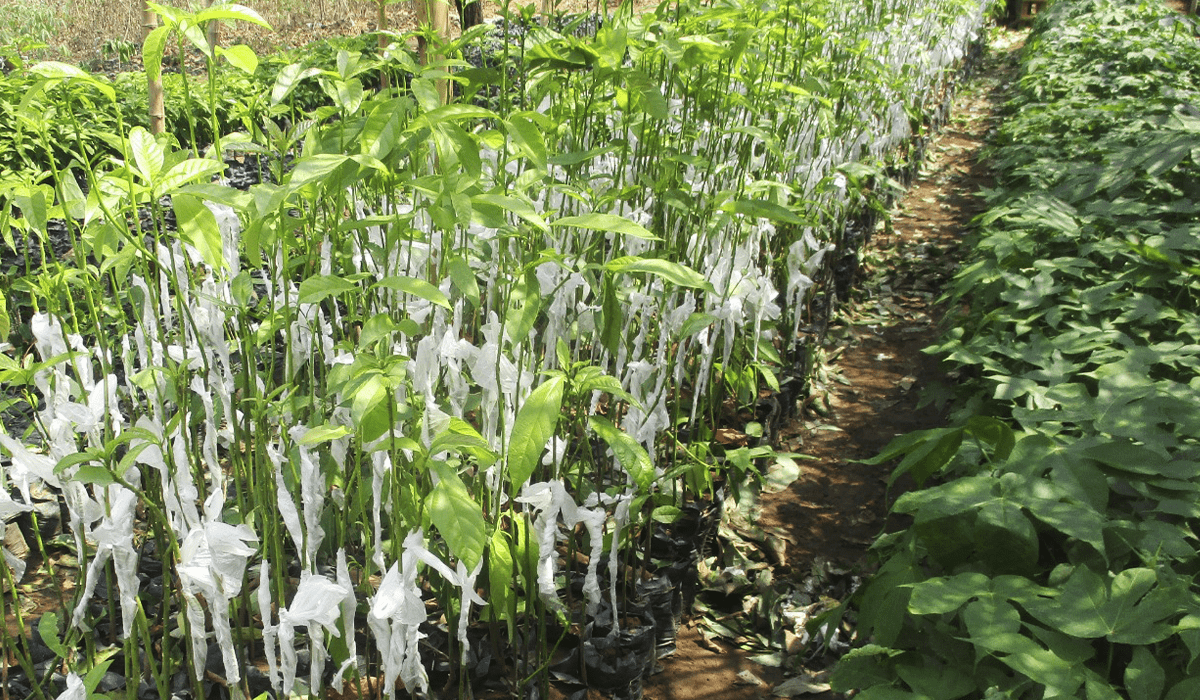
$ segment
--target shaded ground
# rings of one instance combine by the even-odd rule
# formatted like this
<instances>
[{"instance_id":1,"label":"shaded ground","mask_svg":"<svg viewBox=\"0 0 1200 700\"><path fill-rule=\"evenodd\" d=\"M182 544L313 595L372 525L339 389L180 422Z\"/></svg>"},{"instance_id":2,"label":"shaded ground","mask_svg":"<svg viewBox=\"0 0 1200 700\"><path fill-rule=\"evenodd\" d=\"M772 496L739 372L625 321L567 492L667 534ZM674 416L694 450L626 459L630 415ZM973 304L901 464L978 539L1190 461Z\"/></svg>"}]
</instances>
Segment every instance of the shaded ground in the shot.
<instances>
[{"instance_id":1,"label":"shaded ground","mask_svg":"<svg viewBox=\"0 0 1200 700\"><path fill-rule=\"evenodd\" d=\"M926 164L916 182L891 214L891 226L876 232L864 256L865 290L843 310L825 349L835 359L830 369L827 417L809 413L781 431L781 449L814 457L801 463L803 475L782 492L762 496L758 526L784 542L775 574L798 581L815 569L853 571L867 567L866 550L876 535L898 523L888 521L888 505L899 494L886 492L890 467L862 465L853 461L873 456L896 435L939 425L943 418L936 406L921 401L949 379L940 371L938 359L920 352L937 339L939 322L948 310L937 303L942 287L956 269L960 239L983 205L977 193L992 182L988 167L978 158L1013 74L1013 60L1025 33L1004 32L993 41L976 76L959 90L950 121L929 145ZM707 642L691 624L680 631L680 648L644 689L648 700L746 700L770 696L782 673L776 668L765 668L747 659L747 653L721 642ZM806 669L811 675L810 693L823 689L822 668ZM746 671L763 680L763 685L746 684ZM833 693L807 696L833 698Z\"/></svg>"}]
</instances>

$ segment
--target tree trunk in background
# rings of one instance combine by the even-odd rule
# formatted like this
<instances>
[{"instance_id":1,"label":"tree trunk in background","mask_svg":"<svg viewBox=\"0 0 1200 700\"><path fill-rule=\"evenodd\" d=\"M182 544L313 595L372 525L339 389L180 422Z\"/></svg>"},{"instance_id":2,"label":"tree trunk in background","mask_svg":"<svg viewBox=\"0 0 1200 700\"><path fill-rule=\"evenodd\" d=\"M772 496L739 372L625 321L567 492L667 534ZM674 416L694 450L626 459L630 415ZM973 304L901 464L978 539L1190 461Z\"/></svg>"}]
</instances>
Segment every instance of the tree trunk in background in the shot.
<instances>
[{"instance_id":1,"label":"tree trunk in background","mask_svg":"<svg viewBox=\"0 0 1200 700\"><path fill-rule=\"evenodd\" d=\"M148 78L148 107L149 129L152 134L159 134L165 132L165 111L162 79L161 74L155 79ZM144 5L143 10L142 38L143 44L150 33L157 25L157 16L148 6Z\"/></svg>"},{"instance_id":2,"label":"tree trunk in background","mask_svg":"<svg viewBox=\"0 0 1200 700\"><path fill-rule=\"evenodd\" d=\"M472 27L483 23L482 0L456 0L456 4L459 12L461 27L464 32Z\"/></svg>"}]
</instances>

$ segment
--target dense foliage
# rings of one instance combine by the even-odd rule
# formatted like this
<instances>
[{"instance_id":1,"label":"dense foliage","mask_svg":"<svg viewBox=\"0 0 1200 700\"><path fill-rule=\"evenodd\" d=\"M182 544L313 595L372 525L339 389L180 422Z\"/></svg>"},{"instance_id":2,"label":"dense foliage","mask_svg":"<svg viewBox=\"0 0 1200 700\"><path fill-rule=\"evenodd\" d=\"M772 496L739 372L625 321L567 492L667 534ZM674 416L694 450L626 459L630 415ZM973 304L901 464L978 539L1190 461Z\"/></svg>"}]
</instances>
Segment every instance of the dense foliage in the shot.
<instances>
[{"instance_id":1,"label":"dense foliage","mask_svg":"<svg viewBox=\"0 0 1200 700\"><path fill-rule=\"evenodd\" d=\"M860 647L840 663L834 686L864 689L858 698L1058 698L1178 700L1200 696L1200 602L1194 577L1200 570L1195 528L1200 516L1200 308L1200 191L1200 48L1195 21L1172 12L1161 4L1090 0L1058 3L1038 21L1025 49L1023 71L992 157L1000 180L950 293L953 303L970 306L932 351L966 379L957 389L953 427L907 435L891 444L876 461L900 460L894 479L905 473L926 487L901 495L893 510L912 518L912 527L875 542L883 566L858 596Z\"/></svg>"},{"instance_id":2,"label":"dense foliage","mask_svg":"<svg viewBox=\"0 0 1200 700\"><path fill-rule=\"evenodd\" d=\"M434 668L460 686L485 681L518 693L547 682L551 652L572 632L582 655L618 641L639 580L655 568L651 534L722 483L755 473L749 450L709 444L714 430L739 408L753 416L761 385L778 392L780 367L805 360L832 304L834 262L854 257L854 241L842 240L846 222L879 196L870 189L939 104L982 19L983 6L963 0L882 0L856 6L790 1L681 3L638 18L623 9L590 36L556 32L527 20L518 46L502 45L499 60L474 68L453 58L420 67L404 49L378 59L343 49L331 65L288 64L246 98L215 78L222 64L254 77L261 64L247 47L209 48L201 30L204 19L261 21L248 9L222 4L192 15L155 5L166 23L146 41L145 64L156 75L167 46L190 43L204 55L208 81L181 80L187 130L155 137L126 117L87 133L77 127L90 106L119 102L111 83L61 63L33 65L18 137L58 150L41 165L0 182L4 220L29 246L7 292L16 352L0 356L9 421L1 435L8 512L31 509L30 486L48 485L63 492L82 578L64 619L43 615L38 628L79 689L109 662L168 696L181 677L198 698L216 675L235 687L249 676L248 662L266 658L273 693L316 691L354 677L382 678L387 692L427 690ZM227 156L267 162L271 176L243 191L221 182ZM50 691L23 637L6 643L37 697ZM315 84L329 102L297 115L288 99ZM380 64L407 79L401 88L370 90ZM165 570L157 598L145 562L157 556ZM32 119L34 99L45 105L60 119ZM10 590L22 572L1 567ZM56 247L54 221L69 245Z\"/></svg>"}]
</instances>

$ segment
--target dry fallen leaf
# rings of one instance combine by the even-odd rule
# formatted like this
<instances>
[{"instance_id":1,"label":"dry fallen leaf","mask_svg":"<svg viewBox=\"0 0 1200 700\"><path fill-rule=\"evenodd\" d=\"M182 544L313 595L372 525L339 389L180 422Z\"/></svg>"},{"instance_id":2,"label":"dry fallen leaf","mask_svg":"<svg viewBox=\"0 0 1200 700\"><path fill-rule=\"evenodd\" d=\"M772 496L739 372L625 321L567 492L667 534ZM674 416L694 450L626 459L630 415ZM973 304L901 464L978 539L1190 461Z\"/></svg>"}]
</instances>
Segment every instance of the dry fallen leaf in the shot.
<instances>
[{"instance_id":1,"label":"dry fallen leaf","mask_svg":"<svg viewBox=\"0 0 1200 700\"><path fill-rule=\"evenodd\" d=\"M806 676L808 675L789 679L778 686L774 689L772 694L777 697L794 697L800 695L821 693L831 690L830 684L818 680L813 676Z\"/></svg>"},{"instance_id":2,"label":"dry fallen leaf","mask_svg":"<svg viewBox=\"0 0 1200 700\"><path fill-rule=\"evenodd\" d=\"M720 444L734 446L746 446L749 441L749 435L743 432L729 428L720 428L715 431L714 439Z\"/></svg>"}]
</instances>

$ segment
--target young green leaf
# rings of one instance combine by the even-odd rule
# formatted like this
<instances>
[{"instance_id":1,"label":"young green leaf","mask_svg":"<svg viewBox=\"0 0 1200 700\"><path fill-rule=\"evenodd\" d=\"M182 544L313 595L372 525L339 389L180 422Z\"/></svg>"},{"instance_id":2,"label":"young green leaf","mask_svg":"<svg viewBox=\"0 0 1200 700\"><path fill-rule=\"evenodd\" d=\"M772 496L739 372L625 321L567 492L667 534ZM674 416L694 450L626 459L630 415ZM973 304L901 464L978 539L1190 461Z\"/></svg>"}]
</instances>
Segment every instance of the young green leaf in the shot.
<instances>
[{"instance_id":1,"label":"young green leaf","mask_svg":"<svg viewBox=\"0 0 1200 700\"><path fill-rule=\"evenodd\" d=\"M137 171L147 185L154 185L158 176L162 169L165 155L163 149L149 132L141 126L136 126L130 131L129 138L130 151Z\"/></svg>"},{"instance_id":2,"label":"young green leaf","mask_svg":"<svg viewBox=\"0 0 1200 700\"><path fill-rule=\"evenodd\" d=\"M148 80L155 81L161 79L161 67L167 39L171 28L165 25L154 28L147 36L143 44L142 53L143 62Z\"/></svg>"},{"instance_id":3,"label":"young green leaf","mask_svg":"<svg viewBox=\"0 0 1200 700\"><path fill-rule=\"evenodd\" d=\"M435 467L439 474L439 480L429 497L430 518L452 553L471 570L480 561L488 540L486 525L481 507L473 498L458 474L443 464Z\"/></svg>"},{"instance_id":4,"label":"young green leaf","mask_svg":"<svg viewBox=\"0 0 1200 700\"><path fill-rule=\"evenodd\" d=\"M712 285L699 273L683 264L660 258L644 258L636 256L627 256L612 260L605 265L605 269L614 273L646 273L655 275L678 286L712 291Z\"/></svg>"},{"instance_id":5,"label":"young green leaf","mask_svg":"<svg viewBox=\"0 0 1200 700\"><path fill-rule=\"evenodd\" d=\"M38 631L43 644L58 656L59 658L66 659L68 655L68 651L64 646L60 638L58 628L58 618L56 613L52 612L47 612L42 615L38 622Z\"/></svg>"},{"instance_id":6,"label":"young green leaf","mask_svg":"<svg viewBox=\"0 0 1200 700\"><path fill-rule=\"evenodd\" d=\"M514 344L522 342L532 330L542 307L541 291L537 276L533 270L529 270L517 280L510 290L504 327L507 335Z\"/></svg>"},{"instance_id":7,"label":"young green leaf","mask_svg":"<svg viewBox=\"0 0 1200 700\"><path fill-rule=\"evenodd\" d=\"M594 414L589 419L589 427L607 443L617 460L630 476L642 492L647 492L655 481L656 474L648 453L632 436L618 428L605 418Z\"/></svg>"},{"instance_id":8,"label":"young green leaf","mask_svg":"<svg viewBox=\"0 0 1200 700\"><path fill-rule=\"evenodd\" d=\"M610 233L615 233L645 240L659 240L659 238L641 225L620 216L595 212L583 215L562 217L551 223L552 227L567 227L588 229Z\"/></svg>"},{"instance_id":9,"label":"young green leaf","mask_svg":"<svg viewBox=\"0 0 1200 700\"><path fill-rule=\"evenodd\" d=\"M181 238L197 250L207 265L215 270L225 269L228 265L225 259L221 233L214 214L199 198L188 195L176 194L172 198Z\"/></svg>"},{"instance_id":10,"label":"young green leaf","mask_svg":"<svg viewBox=\"0 0 1200 700\"><path fill-rule=\"evenodd\" d=\"M517 490L529 479L540 460L547 443L553 435L559 418L565 385L565 377L558 375L549 378L532 391L522 404L516 416L510 436L507 452L507 467L509 480Z\"/></svg>"},{"instance_id":11,"label":"young green leaf","mask_svg":"<svg viewBox=\"0 0 1200 700\"><path fill-rule=\"evenodd\" d=\"M302 281L299 287L299 302L303 304L313 304L318 303L327 298L359 290L358 286L343 278L331 275L314 275Z\"/></svg>"},{"instance_id":12,"label":"young green leaf","mask_svg":"<svg viewBox=\"0 0 1200 700\"><path fill-rule=\"evenodd\" d=\"M373 284L371 288L383 288L401 292L423 299L448 310L452 309L448 299L438 288L423 280L406 276L393 276L384 278Z\"/></svg>"},{"instance_id":13,"label":"young green leaf","mask_svg":"<svg viewBox=\"0 0 1200 700\"><path fill-rule=\"evenodd\" d=\"M244 44L238 44L226 48L222 47L217 47L217 54L223 57L233 66L249 75L253 75L257 69L259 62L257 55L252 48Z\"/></svg>"}]
</instances>

